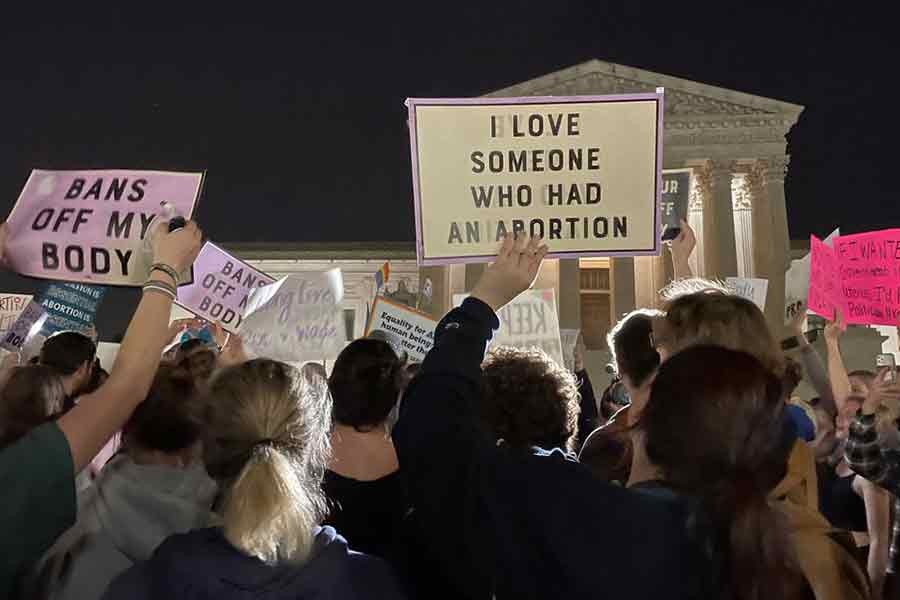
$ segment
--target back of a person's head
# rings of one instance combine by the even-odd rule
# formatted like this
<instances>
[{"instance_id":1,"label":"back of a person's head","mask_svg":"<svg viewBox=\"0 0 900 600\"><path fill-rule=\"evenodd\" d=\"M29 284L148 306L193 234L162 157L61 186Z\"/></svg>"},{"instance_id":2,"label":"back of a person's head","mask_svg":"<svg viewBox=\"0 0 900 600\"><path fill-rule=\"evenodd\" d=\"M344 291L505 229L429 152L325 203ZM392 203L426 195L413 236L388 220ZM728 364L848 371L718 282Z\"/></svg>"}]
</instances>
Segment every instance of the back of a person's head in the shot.
<instances>
[{"instance_id":1,"label":"back of a person's head","mask_svg":"<svg viewBox=\"0 0 900 600\"><path fill-rule=\"evenodd\" d=\"M182 357L173 363L179 367L187 371L201 385L206 383L211 377L217 366L217 354L209 348L202 348L194 351Z\"/></svg>"},{"instance_id":2,"label":"back of a person's head","mask_svg":"<svg viewBox=\"0 0 900 600\"><path fill-rule=\"evenodd\" d=\"M50 420L62 411L65 398L65 391L59 373L51 367L43 365L30 365L14 368L0 393L0 448L10 445L38 426Z\"/></svg>"},{"instance_id":3,"label":"back of a person's head","mask_svg":"<svg viewBox=\"0 0 900 600\"><path fill-rule=\"evenodd\" d=\"M96 354L96 346L90 338L82 333L71 331L63 331L50 336L44 343L40 352L40 363L54 368L63 376L72 375L87 362L93 362Z\"/></svg>"},{"instance_id":4,"label":"back of a person's head","mask_svg":"<svg viewBox=\"0 0 900 600\"><path fill-rule=\"evenodd\" d=\"M655 321L653 331L656 344L670 356L690 346L708 344L748 353L755 357L768 369L780 377L784 374L784 355L772 334L762 312L752 301L735 295L722 293L715 290L709 290L678 297L669 304L664 318Z\"/></svg>"},{"instance_id":5,"label":"back of a person's head","mask_svg":"<svg viewBox=\"0 0 900 600\"><path fill-rule=\"evenodd\" d=\"M653 386L650 399L638 423L649 459L659 470L662 479L675 490L690 497L698 498L713 529L713 539L726 570L720 577L735 598L791 598L806 585L796 565L795 553L780 515L768 502L767 496L785 476L794 439L787 434L788 428L782 381L751 354L714 346L700 345L683 350L661 365Z\"/></svg>"},{"instance_id":6,"label":"back of a person's head","mask_svg":"<svg viewBox=\"0 0 900 600\"><path fill-rule=\"evenodd\" d=\"M204 438L204 456L208 473L219 482L225 494L220 509L226 538L236 548L269 564L304 561L311 551L314 531L324 517L326 505L321 485L330 452L331 404L327 388L315 389L296 367L268 359L256 359L221 370L211 380L208 392L207 423Z\"/></svg>"},{"instance_id":7,"label":"back of a person's head","mask_svg":"<svg viewBox=\"0 0 900 600\"><path fill-rule=\"evenodd\" d=\"M204 397L198 381L184 365L161 364L158 370L145 400L139 404L124 427L126 447L133 447L138 450L147 450L174 453L191 447L200 440L204 424Z\"/></svg>"},{"instance_id":8,"label":"back of a person's head","mask_svg":"<svg viewBox=\"0 0 900 600\"><path fill-rule=\"evenodd\" d=\"M404 364L388 343L376 339L365 338L355 340L344 349L335 361L328 383L334 404L334 418L337 423L355 428L361 431L371 430L385 422L398 400L404 382Z\"/></svg>"},{"instance_id":9,"label":"back of a person's head","mask_svg":"<svg viewBox=\"0 0 900 600\"><path fill-rule=\"evenodd\" d=\"M562 448L572 452L578 431L579 395L575 376L538 348L522 349L508 347L498 347L489 353L482 367L480 409L482 423L496 440L502 440L505 446L516 449L527 449L535 446L547 449Z\"/></svg>"},{"instance_id":10,"label":"back of a person's head","mask_svg":"<svg viewBox=\"0 0 900 600\"><path fill-rule=\"evenodd\" d=\"M611 354L613 368L620 377L627 376L634 386L639 387L657 370L661 358L652 343L652 327L654 319L663 315L660 311L640 309L630 313L621 319L613 328L607 336L607 343Z\"/></svg>"}]
</instances>

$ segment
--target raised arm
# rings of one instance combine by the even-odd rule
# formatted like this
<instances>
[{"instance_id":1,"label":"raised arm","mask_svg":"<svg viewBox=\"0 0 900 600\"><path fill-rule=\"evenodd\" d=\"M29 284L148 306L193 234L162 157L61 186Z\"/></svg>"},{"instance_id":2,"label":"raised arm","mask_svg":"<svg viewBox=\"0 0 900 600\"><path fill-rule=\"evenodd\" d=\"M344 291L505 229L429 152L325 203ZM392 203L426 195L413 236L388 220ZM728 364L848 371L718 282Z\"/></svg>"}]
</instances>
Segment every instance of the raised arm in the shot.
<instances>
[{"instance_id":1,"label":"raised arm","mask_svg":"<svg viewBox=\"0 0 900 600\"><path fill-rule=\"evenodd\" d=\"M851 424L845 450L845 457L851 469L863 477L896 495L900 494L900 462L885 452L879 445L876 418L876 412L884 400L900 401L900 386L887 378L888 373L887 369L882 369L871 386L859 413Z\"/></svg>"},{"instance_id":2,"label":"raised arm","mask_svg":"<svg viewBox=\"0 0 900 600\"><path fill-rule=\"evenodd\" d=\"M167 294L152 290L145 290L127 330L108 380L96 391L81 398L78 405L59 419L58 424L70 446L76 473L86 466L114 433L121 429L135 408L145 398L160 361L160 357L165 344L170 341L168 323L171 312L172 300ZM164 224L155 228L152 240L154 263L166 264L178 273L184 272L193 263L201 244L201 234L195 223L189 221L184 228L170 233ZM161 271L153 271L149 279L172 287L177 283Z\"/></svg>"},{"instance_id":3,"label":"raised arm","mask_svg":"<svg viewBox=\"0 0 900 600\"><path fill-rule=\"evenodd\" d=\"M819 355L807 339L802 325L806 320L807 312L803 310L798 312L791 318L790 329L799 343L799 358L805 373L820 400L820 405L832 416L837 415L837 407L828 377L828 372Z\"/></svg>"},{"instance_id":4,"label":"raised arm","mask_svg":"<svg viewBox=\"0 0 900 600\"><path fill-rule=\"evenodd\" d=\"M689 264L689 259L696 245L696 237L694 232L686 220L681 220L681 230L678 236L672 240L670 247L670 251L672 255L674 275L675 280L686 279L693 277L692 269Z\"/></svg>"},{"instance_id":5,"label":"raised arm","mask_svg":"<svg viewBox=\"0 0 900 600\"><path fill-rule=\"evenodd\" d=\"M495 561L494 535L483 526L484 495L499 458L495 441L484 434L479 425L478 407L481 366L487 345L500 322L494 312L530 286L546 250L535 243L515 245L510 239L504 242L496 262L488 267L470 297L444 317L436 329L434 345L405 394L398 423L393 430L393 438L419 527L428 532L423 560L446 576L446 583L455 588L447 594L470 598L492 588Z\"/></svg>"},{"instance_id":6,"label":"raised arm","mask_svg":"<svg viewBox=\"0 0 900 600\"><path fill-rule=\"evenodd\" d=\"M836 312L835 319L827 323L824 331L827 353L827 373L836 407L838 411L842 410L851 391L848 374L842 358L840 347L840 338L846 328L842 312Z\"/></svg>"}]
</instances>

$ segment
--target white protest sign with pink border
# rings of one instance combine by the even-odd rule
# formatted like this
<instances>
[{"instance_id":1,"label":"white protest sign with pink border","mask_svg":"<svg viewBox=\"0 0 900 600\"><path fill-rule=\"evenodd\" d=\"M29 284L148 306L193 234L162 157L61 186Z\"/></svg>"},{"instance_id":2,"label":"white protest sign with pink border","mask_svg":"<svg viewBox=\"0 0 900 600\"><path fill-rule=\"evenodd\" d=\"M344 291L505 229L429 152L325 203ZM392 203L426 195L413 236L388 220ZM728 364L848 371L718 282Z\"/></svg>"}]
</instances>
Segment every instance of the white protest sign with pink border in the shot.
<instances>
[{"instance_id":1,"label":"white protest sign with pink border","mask_svg":"<svg viewBox=\"0 0 900 600\"><path fill-rule=\"evenodd\" d=\"M179 287L177 300L178 304L200 317L210 321L217 321L227 330L233 333L238 330L248 303L248 297L254 289L274 283L275 279L239 260L211 242L207 242L202 248L193 266L194 274L193 282Z\"/></svg>"},{"instance_id":2,"label":"white protest sign with pink border","mask_svg":"<svg viewBox=\"0 0 900 600\"><path fill-rule=\"evenodd\" d=\"M169 202L180 216L191 218L202 187L203 173L193 173L128 170L51 171L33 169L8 220L7 259L12 269L21 274L46 279L107 285L138 286L146 280L153 259L143 241L164 201Z\"/></svg>"}]
</instances>

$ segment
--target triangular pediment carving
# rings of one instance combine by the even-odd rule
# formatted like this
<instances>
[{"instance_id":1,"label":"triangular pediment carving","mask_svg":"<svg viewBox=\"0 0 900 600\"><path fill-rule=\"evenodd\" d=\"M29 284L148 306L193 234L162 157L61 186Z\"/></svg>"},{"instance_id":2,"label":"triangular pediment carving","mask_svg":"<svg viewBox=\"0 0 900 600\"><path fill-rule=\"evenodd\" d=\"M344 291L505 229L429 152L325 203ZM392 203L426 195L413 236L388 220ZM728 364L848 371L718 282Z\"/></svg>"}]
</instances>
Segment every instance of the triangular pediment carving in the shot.
<instances>
[{"instance_id":1,"label":"triangular pediment carving","mask_svg":"<svg viewBox=\"0 0 900 600\"><path fill-rule=\"evenodd\" d=\"M793 123L803 110L802 106L639 69L598 60L591 61L524 82L486 95L495 97L514 96L544 96L597 95L648 92L652 92L658 87L665 87L665 113L670 118L691 117L761 115L780 115Z\"/></svg>"}]
</instances>

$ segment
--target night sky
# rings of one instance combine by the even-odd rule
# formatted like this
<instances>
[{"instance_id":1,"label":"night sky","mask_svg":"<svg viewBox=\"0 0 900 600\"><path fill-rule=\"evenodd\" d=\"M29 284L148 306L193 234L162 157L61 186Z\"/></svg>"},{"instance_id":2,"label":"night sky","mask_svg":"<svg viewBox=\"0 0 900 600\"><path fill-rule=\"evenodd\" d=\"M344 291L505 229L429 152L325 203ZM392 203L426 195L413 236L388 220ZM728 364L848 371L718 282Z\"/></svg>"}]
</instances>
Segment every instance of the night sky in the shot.
<instances>
[{"instance_id":1,"label":"night sky","mask_svg":"<svg viewBox=\"0 0 900 600\"><path fill-rule=\"evenodd\" d=\"M143 4L143 10L96 14L80 9L4 9L0 50L0 212L9 212L31 168L146 168L208 171L198 218L209 238L229 242L408 240L414 239L408 145L403 100L408 96L476 96L594 58L610 61L804 105L807 109L789 137L792 160L786 187L792 238L826 234L837 224L849 232L900 224L900 204L895 193L897 177L895 83L898 46L892 20L863 8L874 4L803 2L766 3L642 2L482 2L475 3L347 3L294 3L298 8L267 12L262 3L244 3L240 12ZM0 280L8 288L25 284L7 277Z\"/></svg>"}]
</instances>

